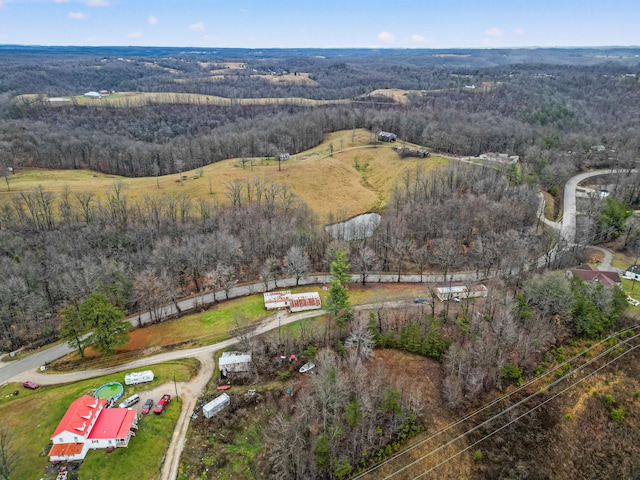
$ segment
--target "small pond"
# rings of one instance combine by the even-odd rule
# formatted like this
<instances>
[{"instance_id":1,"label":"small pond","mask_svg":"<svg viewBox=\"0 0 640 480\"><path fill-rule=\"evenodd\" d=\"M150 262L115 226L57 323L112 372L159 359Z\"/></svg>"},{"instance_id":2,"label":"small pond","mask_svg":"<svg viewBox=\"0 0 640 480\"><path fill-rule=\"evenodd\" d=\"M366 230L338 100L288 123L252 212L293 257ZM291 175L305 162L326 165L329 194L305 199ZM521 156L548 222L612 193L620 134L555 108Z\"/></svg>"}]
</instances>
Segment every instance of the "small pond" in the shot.
<instances>
[{"instance_id":1,"label":"small pond","mask_svg":"<svg viewBox=\"0 0 640 480\"><path fill-rule=\"evenodd\" d=\"M337 240L343 240L347 241L364 239L372 236L375 230L381 222L381 216L376 213L367 213L356 216L346 221L325 226L325 231L329 232L332 237Z\"/></svg>"}]
</instances>

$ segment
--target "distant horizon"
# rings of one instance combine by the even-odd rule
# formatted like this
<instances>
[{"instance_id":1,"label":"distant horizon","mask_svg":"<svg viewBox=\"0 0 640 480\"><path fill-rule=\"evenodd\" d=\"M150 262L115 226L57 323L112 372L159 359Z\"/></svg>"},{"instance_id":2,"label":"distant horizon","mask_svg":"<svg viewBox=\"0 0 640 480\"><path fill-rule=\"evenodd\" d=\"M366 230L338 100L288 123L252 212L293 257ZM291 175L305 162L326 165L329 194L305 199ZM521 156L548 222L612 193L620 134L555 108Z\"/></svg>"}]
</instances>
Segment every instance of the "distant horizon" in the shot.
<instances>
[{"instance_id":1,"label":"distant horizon","mask_svg":"<svg viewBox=\"0 0 640 480\"><path fill-rule=\"evenodd\" d=\"M161 49L179 49L226 50L400 50L419 51L424 50L428 51L487 50L541 50L556 49L560 50L599 49L605 50L610 49L640 49L640 45L596 45L588 46L584 45L564 46L512 46L490 47L371 47L361 46L327 47L314 46L298 47L293 46L287 47L250 47L216 46L160 45L94 45L60 44L26 44L0 43L0 48L11 47L42 48L85 48L89 49L110 48L138 48Z\"/></svg>"},{"instance_id":2,"label":"distant horizon","mask_svg":"<svg viewBox=\"0 0 640 480\"><path fill-rule=\"evenodd\" d=\"M150 2L139 0L0 0L0 42L7 45L117 47L284 49L290 48L343 49L385 49L588 48L610 45L640 45L640 10L635 0L538 0L532 2L507 0L442 2L434 0L397 0L392 3L381 0L319 0L315 2L240 0L157 0Z\"/></svg>"}]
</instances>

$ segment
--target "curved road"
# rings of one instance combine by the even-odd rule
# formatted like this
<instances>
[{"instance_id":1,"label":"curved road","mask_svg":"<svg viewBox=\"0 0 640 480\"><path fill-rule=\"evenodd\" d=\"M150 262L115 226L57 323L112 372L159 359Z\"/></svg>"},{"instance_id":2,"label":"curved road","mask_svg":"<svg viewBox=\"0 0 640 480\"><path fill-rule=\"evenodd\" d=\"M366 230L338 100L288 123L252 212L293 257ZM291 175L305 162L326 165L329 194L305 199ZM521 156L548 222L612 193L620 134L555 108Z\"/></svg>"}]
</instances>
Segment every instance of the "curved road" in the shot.
<instances>
[{"instance_id":1,"label":"curved road","mask_svg":"<svg viewBox=\"0 0 640 480\"><path fill-rule=\"evenodd\" d=\"M18 360L4 362L0 362L0 384L9 381L23 382L27 380L35 381L30 372L73 351L66 343L60 343L55 345L45 348ZM181 311L188 311L203 303L209 304L226 299L225 291L220 290L180 300L178 304ZM265 291L263 282L247 285L237 286L230 289L228 297L230 299ZM400 275L400 283L430 283L444 280L442 275ZM367 283L398 283L398 274L372 274L367 277ZM299 285L329 283L331 275L322 274L318 275L310 275L300 279ZM477 277L475 273L456 273L447 276L447 280L456 281L478 280L484 277ZM152 319L147 311L141 314L128 317L133 326L150 323ZM269 290L284 287L294 287L296 283L294 278L278 279L276 288L273 281L269 281ZM172 304L165 307L163 319L175 317L178 313L176 306ZM354 283L360 281L360 275L354 274L351 279ZM64 378L60 375L54 375L53 378Z\"/></svg>"},{"instance_id":2,"label":"curved road","mask_svg":"<svg viewBox=\"0 0 640 480\"><path fill-rule=\"evenodd\" d=\"M560 231L560 235L568 245L574 245L576 233L576 188L582 181L595 176L618 173L629 173L637 171L604 169L584 173L571 178L565 186L564 194L563 219L557 223L544 219L543 215L544 211L542 206L539 215L546 224ZM65 342L41 350L18 360L6 362L0 362L0 384L9 380L22 382L28 379L24 374L65 355L72 351ZM198 304L203 302L208 304L226 299L224 291L220 290L181 300L177 303L181 311L191 310ZM253 284L233 287L229 290L229 299L264 291L264 283ZM401 275L400 281L404 283L430 283L444 280L442 275ZM331 276L326 274L307 276L299 280L301 285L324 283L329 283ZM398 275L384 274L368 275L368 283L385 282L398 282ZM483 278L471 273L457 273L449 276L450 281L460 281L479 280ZM152 322L148 312L129 317L129 321L135 326ZM166 306L163 318L170 318L179 314L174 304ZM291 278L279 279L277 287L290 287L295 286L295 279ZM269 281L269 289L277 288L274 282ZM354 283L360 280L359 275L352 275Z\"/></svg>"},{"instance_id":3,"label":"curved road","mask_svg":"<svg viewBox=\"0 0 640 480\"><path fill-rule=\"evenodd\" d=\"M211 345L192 349L167 352L140 359L118 366L101 369L52 375L43 374L38 371L39 367L72 351L65 343L52 346L18 360L4 363L0 361L0 382L33 380L44 385L70 382L146 366L176 359L195 357L210 367L212 353L228 347L238 342L238 338L233 338ZM181 389L185 402L174 432L161 473L161 478L168 480L176 478L179 459L182 450L190 416L195 406L195 399L201 395L209 379L204 373L212 370L208 367L187 384L181 384ZM570 245L575 244L576 226L576 188L579 183L594 176L624 172L620 170L599 170L582 174L570 179L565 186L564 215L560 224L544 221L549 225L560 230L561 237ZM230 288L228 296L221 290L181 300L178 304L181 311L193 309L200 303L210 303L228 298L235 298L264 291L264 284L257 283ZM258 335L284 325L325 313L322 309L285 316L280 313L270 316L256 327L254 334ZM368 276L368 283L385 282L433 282L446 279L439 275L401 275L377 274ZM332 276L323 274L315 276L311 275L300 280L301 285L309 284L328 283ZM151 319L149 313L132 316L128 319L133 325L149 323ZM464 281L479 279L475 274L459 273L448 276L451 281ZM279 279L277 285L269 282L269 288L290 287L295 286L295 278ZM170 318L178 313L175 304L165 307L164 318ZM354 274L351 279L357 283L360 279L360 275ZM610 257L605 256L604 265L610 264Z\"/></svg>"}]
</instances>

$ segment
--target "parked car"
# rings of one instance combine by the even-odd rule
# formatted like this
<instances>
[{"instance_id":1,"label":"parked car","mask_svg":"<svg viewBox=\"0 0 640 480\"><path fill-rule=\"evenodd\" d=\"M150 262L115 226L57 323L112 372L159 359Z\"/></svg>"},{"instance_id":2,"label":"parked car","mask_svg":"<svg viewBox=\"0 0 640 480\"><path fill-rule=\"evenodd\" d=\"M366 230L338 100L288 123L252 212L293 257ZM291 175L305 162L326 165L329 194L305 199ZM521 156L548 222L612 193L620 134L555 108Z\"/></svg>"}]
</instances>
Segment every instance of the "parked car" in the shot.
<instances>
[{"instance_id":1,"label":"parked car","mask_svg":"<svg viewBox=\"0 0 640 480\"><path fill-rule=\"evenodd\" d=\"M164 394L161 399L160 399L156 405L153 410L155 414L161 414L170 402L171 398L172 397L168 394Z\"/></svg>"},{"instance_id":2,"label":"parked car","mask_svg":"<svg viewBox=\"0 0 640 480\"><path fill-rule=\"evenodd\" d=\"M31 389L35 389L39 388L39 385L36 383L31 381L27 381L23 383L23 387L26 388Z\"/></svg>"},{"instance_id":3,"label":"parked car","mask_svg":"<svg viewBox=\"0 0 640 480\"><path fill-rule=\"evenodd\" d=\"M119 408L127 408L137 403L140 399L139 395L138 394L134 394L121 402L119 406Z\"/></svg>"},{"instance_id":4,"label":"parked car","mask_svg":"<svg viewBox=\"0 0 640 480\"><path fill-rule=\"evenodd\" d=\"M299 371L300 373L304 373L313 369L314 367L315 369L315 364L313 363L307 363L300 367Z\"/></svg>"},{"instance_id":5,"label":"parked car","mask_svg":"<svg viewBox=\"0 0 640 480\"><path fill-rule=\"evenodd\" d=\"M420 297L415 297L413 300L414 303L419 304L424 304L429 303L429 299L427 297L423 297L419 296Z\"/></svg>"},{"instance_id":6,"label":"parked car","mask_svg":"<svg viewBox=\"0 0 640 480\"><path fill-rule=\"evenodd\" d=\"M142 415L143 414L147 414L150 413L150 412L153 407L153 400L151 399L147 399L144 404L141 410Z\"/></svg>"}]
</instances>

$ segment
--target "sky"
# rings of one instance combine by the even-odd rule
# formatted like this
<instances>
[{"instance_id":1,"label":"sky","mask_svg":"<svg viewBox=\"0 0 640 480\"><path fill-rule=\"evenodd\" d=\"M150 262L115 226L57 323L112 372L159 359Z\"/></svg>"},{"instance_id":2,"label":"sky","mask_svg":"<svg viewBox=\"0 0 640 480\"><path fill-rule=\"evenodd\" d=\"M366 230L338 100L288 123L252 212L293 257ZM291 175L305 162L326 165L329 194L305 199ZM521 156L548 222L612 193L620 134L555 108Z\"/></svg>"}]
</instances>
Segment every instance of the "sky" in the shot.
<instances>
[{"instance_id":1,"label":"sky","mask_svg":"<svg viewBox=\"0 0 640 480\"><path fill-rule=\"evenodd\" d=\"M0 0L0 44L99 46L147 46L260 48L460 48L611 46L640 46L640 3L636 0L315 0Z\"/></svg>"}]
</instances>

